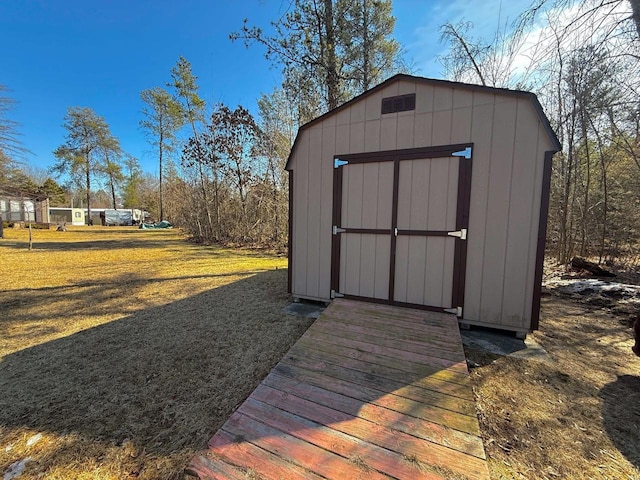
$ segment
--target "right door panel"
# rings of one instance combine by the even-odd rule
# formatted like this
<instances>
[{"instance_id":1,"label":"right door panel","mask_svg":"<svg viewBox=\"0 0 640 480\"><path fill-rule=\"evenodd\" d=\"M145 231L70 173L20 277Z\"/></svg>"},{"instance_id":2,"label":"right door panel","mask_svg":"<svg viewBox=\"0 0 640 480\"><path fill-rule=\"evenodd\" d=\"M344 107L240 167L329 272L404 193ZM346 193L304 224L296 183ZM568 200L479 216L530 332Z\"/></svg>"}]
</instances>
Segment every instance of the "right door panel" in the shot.
<instances>
[{"instance_id":1,"label":"right door panel","mask_svg":"<svg viewBox=\"0 0 640 480\"><path fill-rule=\"evenodd\" d=\"M446 234L455 230L458 192L458 171L459 161L450 157L406 160L399 162L398 181L397 225L395 272L394 302L399 302L445 308L452 308L453 277L455 238Z\"/></svg>"}]
</instances>

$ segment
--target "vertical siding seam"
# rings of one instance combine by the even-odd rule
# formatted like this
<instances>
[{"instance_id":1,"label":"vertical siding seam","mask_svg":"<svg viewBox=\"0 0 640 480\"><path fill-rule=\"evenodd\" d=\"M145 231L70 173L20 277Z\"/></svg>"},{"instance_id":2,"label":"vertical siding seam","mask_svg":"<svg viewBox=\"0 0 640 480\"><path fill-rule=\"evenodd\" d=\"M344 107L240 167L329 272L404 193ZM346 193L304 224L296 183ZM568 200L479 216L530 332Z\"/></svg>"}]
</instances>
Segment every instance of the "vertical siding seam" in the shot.
<instances>
[{"instance_id":1,"label":"vertical siding seam","mask_svg":"<svg viewBox=\"0 0 640 480\"><path fill-rule=\"evenodd\" d=\"M348 216L347 214L350 210L349 202L350 198L350 191L349 184L350 180L349 169L342 167L343 168L342 199L342 203L341 210L345 213L342 217L340 227L343 227L348 221ZM338 286L341 290L346 289L347 279L347 261L349 250L349 243L346 236L340 235L341 247L340 270L340 277L344 277L344 284L341 284L340 279L338 282ZM342 268L342 258L344 258L344 268ZM342 244L344 244L344 248L342 248Z\"/></svg>"},{"instance_id":2,"label":"vertical siding seam","mask_svg":"<svg viewBox=\"0 0 640 480\"><path fill-rule=\"evenodd\" d=\"M427 263L429 248L429 237L425 237L425 264L423 269L423 273L424 283L423 281L422 303L426 305L427 295L427 291L426 293L428 283L427 280L427 271L428 261ZM428 176L427 202L430 196L431 164L433 160L429 159L427 165L428 173L427 178ZM427 231L429 228L429 207L427 204L426 213L426 217L425 221Z\"/></svg>"},{"instance_id":3,"label":"vertical siding seam","mask_svg":"<svg viewBox=\"0 0 640 480\"><path fill-rule=\"evenodd\" d=\"M413 121L411 124L411 136L412 134L411 144L413 148L416 148L416 128L417 114L416 116L417 109L413 109ZM416 106L417 108L418 99L417 101L418 93L418 82L414 82L413 87L413 91L416 95Z\"/></svg>"},{"instance_id":4,"label":"vertical siding seam","mask_svg":"<svg viewBox=\"0 0 640 480\"><path fill-rule=\"evenodd\" d=\"M372 260L373 264L373 268L372 297L375 298L376 296L376 283L377 261L377 245L378 235L373 235L373 248L374 256ZM377 172L376 177L377 180L376 185L376 191L377 193L376 198L375 221L375 229L379 228L379 214L380 180L380 164L375 164Z\"/></svg>"},{"instance_id":5,"label":"vertical siding seam","mask_svg":"<svg viewBox=\"0 0 640 480\"><path fill-rule=\"evenodd\" d=\"M365 205L364 198L365 184L365 178L366 164L362 164L362 174L360 175L361 185L360 212L360 227L363 228L364 215ZM362 296L362 277L363 255L363 235L359 233L358 237L359 243L359 255L358 284L358 294Z\"/></svg>"},{"instance_id":6,"label":"vertical siding seam","mask_svg":"<svg viewBox=\"0 0 640 480\"><path fill-rule=\"evenodd\" d=\"M435 88L432 87L431 90L431 123L430 140L428 144L433 145L434 128L435 118Z\"/></svg>"},{"instance_id":7,"label":"vertical siding seam","mask_svg":"<svg viewBox=\"0 0 640 480\"><path fill-rule=\"evenodd\" d=\"M455 91L453 87L451 89L451 101L450 110L449 127L448 132L449 130L448 143L451 144L452 140L453 124L454 110L455 100L454 102Z\"/></svg>"},{"instance_id":8,"label":"vertical siding seam","mask_svg":"<svg viewBox=\"0 0 640 480\"><path fill-rule=\"evenodd\" d=\"M509 243L510 233L511 227L510 223L511 199L513 180L515 155L516 151L515 149L520 109L520 101L516 99L516 105L514 125L513 135L511 145L511 168L509 177L508 192L507 197L509 201L507 205L506 220L507 224L506 229L504 260L502 267L502 274L503 274L501 291L500 314L501 324L508 325L512 322L504 320L505 300L505 285L507 282L507 263L508 253L510 248Z\"/></svg>"},{"instance_id":9,"label":"vertical siding seam","mask_svg":"<svg viewBox=\"0 0 640 480\"><path fill-rule=\"evenodd\" d=\"M324 264L322 261L321 255L323 239L322 224L324 206L323 191L324 191L323 187L325 182L323 165L324 161L323 155L324 135L323 121L320 124L320 188L320 196L319 200L320 206L320 215L318 219L319 228L318 229L318 239L317 262L318 267L317 274L318 278L317 287L317 297L320 297L321 287L320 283L321 273Z\"/></svg>"},{"instance_id":10,"label":"vertical siding seam","mask_svg":"<svg viewBox=\"0 0 640 480\"><path fill-rule=\"evenodd\" d=\"M485 273L484 266L486 257L487 235L487 211L488 213L490 187L491 171L493 156L493 145L495 130L496 95L494 93L493 97L491 117L491 140L489 144L488 161L486 192L487 192L484 208L485 214L484 227L483 250L481 260L481 273L480 292L478 309L478 313L480 317L482 316L483 298L483 286L485 283L484 279ZM478 319L482 321L482 317Z\"/></svg>"},{"instance_id":11,"label":"vertical siding seam","mask_svg":"<svg viewBox=\"0 0 640 480\"><path fill-rule=\"evenodd\" d=\"M445 196L447 200L445 210L445 230L449 229L448 228L448 222L450 206L448 201L449 197L450 184L451 168L452 162L451 160L447 162L447 184ZM441 287L440 304L445 306L444 299L444 291L445 293L444 282ZM444 255L447 259L447 242L448 244L446 237L444 240ZM443 265L441 276L444 281L445 265L446 261L442 263L442 267ZM458 305L451 305L451 307L456 308ZM457 160L457 157L452 157L452 159ZM451 267L453 270L453 263ZM456 205L456 211L457 209L457 203ZM455 224L454 229L455 231Z\"/></svg>"},{"instance_id":12,"label":"vertical siding seam","mask_svg":"<svg viewBox=\"0 0 640 480\"><path fill-rule=\"evenodd\" d=\"M304 273L305 271L304 280L304 290L307 295L309 295L307 275L309 264L309 218L308 214L309 210L309 183L310 161L311 142L310 135L310 131L305 132L307 137L306 160L307 160L306 171L306 180L305 203L305 207L304 211L306 216L305 235L306 252L305 256Z\"/></svg>"}]
</instances>

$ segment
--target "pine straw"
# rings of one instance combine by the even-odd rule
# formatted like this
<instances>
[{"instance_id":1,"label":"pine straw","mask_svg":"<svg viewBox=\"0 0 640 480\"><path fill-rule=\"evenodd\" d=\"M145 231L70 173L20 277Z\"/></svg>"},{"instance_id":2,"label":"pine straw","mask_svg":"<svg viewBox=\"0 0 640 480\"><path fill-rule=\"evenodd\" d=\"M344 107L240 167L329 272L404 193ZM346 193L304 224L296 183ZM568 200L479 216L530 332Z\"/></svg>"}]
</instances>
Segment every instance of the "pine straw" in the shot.
<instances>
[{"instance_id":1,"label":"pine straw","mask_svg":"<svg viewBox=\"0 0 640 480\"><path fill-rule=\"evenodd\" d=\"M180 479L185 464L206 442L309 325L308 321L282 314L286 302L286 259L252 251L232 250L188 244L177 230L154 231L109 227L76 227L67 232L34 230L34 250L28 252L27 231L6 229L0 244L1 271L0 289L0 475L14 462L31 457L21 478L76 479ZM29 447L27 440L40 432L44 437Z\"/></svg>"},{"instance_id":2,"label":"pine straw","mask_svg":"<svg viewBox=\"0 0 640 480\"><path fill-rule=\"evenodd\" d=\"M615 317L610 312L558 297L545 296L543 300L541 330L533 336L550 353L551 361L547 363L513 358L497 358L468 349L467 355L483 366L472 371L482 433L493 479L640 479L640 359L631 352L633 337L627 317Z\"/></svg>"}]
</instances>

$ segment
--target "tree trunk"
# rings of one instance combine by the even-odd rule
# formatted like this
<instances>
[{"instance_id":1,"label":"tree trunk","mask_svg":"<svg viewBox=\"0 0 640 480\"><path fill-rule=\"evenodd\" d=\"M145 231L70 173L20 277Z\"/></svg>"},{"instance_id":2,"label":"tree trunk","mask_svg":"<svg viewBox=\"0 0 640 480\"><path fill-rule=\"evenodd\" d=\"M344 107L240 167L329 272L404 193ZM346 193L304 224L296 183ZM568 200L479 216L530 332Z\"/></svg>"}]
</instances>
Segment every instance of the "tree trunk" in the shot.
<instances>
[{"instance_id":1,"label":"tree trunk","mask_svg":"<svg viewBox=\"0 0 640 480\"><path fill-rule=\"evenodd\" d=\"M160 129L159 144L159 220L162 221L164 220L163 205L163 142L164 140L163 135L163 131L164 130Z\"/></svg>"},{"instance_id":2,"label":"tree trunk","mask_svg":"<svg viewBox=\"0 0 640 480\"><path fill-rule=\"evenodd\" d=\"M586 254L587 229L589 210L589 204L590 174L590 153L585 116L585 106L580 104L581 124L582 135L585 147L586 169L586 178L584 196L584 204L582 210L581 240L580 249L580 255L585 256Z\"/></svg>"},{"instance_id":3,"label":"tree trunk","mask_svg":"<svg viewBox=\"0 0 640 480\"><path fill-rule=\"evenodd\" d=\"M573 257L570 263L571 267L578 270L583 270L595 276L606 277L614 277L617 276L613 273L600 267L600 266L583 258L577 257Z\"/></svg>"},{"instance_id":4,"label":"tree trunk","mask_svg":"<svg viewBox=\"0 0 640 480\"><path fill-rule=\"evenodd\" d=\"M92 225L93 223L91 218L90 197L90 161L89 157L90 153L88 151L85 158L86 164L86 187L87 193L86 191L87 199L87 225Z\"/></svg>"},{"instance_id":5,"label":"tree trunk","mask_svg":"<svg viewBox=\"0 0 640 480\"><path fill-rule=\"evenodd\" d=\"M336 44L333 9L333 0L324 0L324 27L326 38L326 48L325 50L327 71L326 74L328 105L329 109L331 110L339 106L339 77L337 69L336 48Z\"/></svg>"},{"instance_id":6,"label":"tree trunk","mask_svg":"<svg viewBox=\"0 0 640 480\"><path fill-rule=\"evenodd\" d=\"M362 0L363 12L363 22L362 26L363 42L363 67L362 90L363 93L368 90L370 86L370 61L371 49L369 35L368 0Z\"/></svg>"},{"instance_id":7,"label":"tree trunk","mask_svg":"<svg viewBox=\"0 0 640 480\"><path fill-rule=\"evenodd\" d=\"M214 162L214 165L212 165L212 169L214 182L214 205L215 225L214 240L219 241L221 237L220 213L219 192L219 178L217 162Z\"/></svg>"},{"instance_id":8,"label":"tree trunk","mask_svg":"<svg viewBox=\"0 0 640 480\"><path fill-rule=\"evenodd\" d=\"M113 209L117 209L116 198L115 187L115 183L113 177L114 176L110 176L110 186L112 199Z\"/></svg>"},{"instance_id":9,"label":"tree trunk","mask_svg":"<svg viewBox=\"0 0 640 480\"><path fill-rule=\"evenodd\" d=\"M632 16L638 35L638 39L640 39L640 0L629 0L630 5L631 3L632 12Z\"/></svg>"}]
</instances>

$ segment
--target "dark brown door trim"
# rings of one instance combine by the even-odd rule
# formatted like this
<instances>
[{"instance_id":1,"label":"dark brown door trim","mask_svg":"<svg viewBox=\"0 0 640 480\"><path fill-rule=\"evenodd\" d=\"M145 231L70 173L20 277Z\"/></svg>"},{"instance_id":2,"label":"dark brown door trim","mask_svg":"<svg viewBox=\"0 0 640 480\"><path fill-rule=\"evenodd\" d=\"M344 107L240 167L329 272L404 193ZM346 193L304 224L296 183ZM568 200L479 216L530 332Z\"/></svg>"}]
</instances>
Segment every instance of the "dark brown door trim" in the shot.
<instances>
[{"instance_id":1,"label":"dark brown door trim","mask_svg":"<svg viewBox=\"0 0 640 480\"><path fill-rule=\"evenodd\" d=\"M288 293L291 294L292 292L292 274L293 270L292 255L292 251L293 221L293 213L294 184L293 177L294 173L291 169L288 173L289 177L288 178L289 191L288 206L289 211L288 224L288 248L287 252L288 258Z\"/></svg>"},{"instance_id":2,"label":"dark brown door trim","mask_svg":"<svg viewBox=\"0 0 640 480\"><path fill-rule=\"evenodd\" d=\"M472 147L473 143L465 143L463 144L455 144L449 145L386 151L339 155L335 155L334 159L344 160L351 164L364 163L387 162L395 161L396 157L400 160L407 160L427 158L438 158L451 156L455 152L463 150L468 147Z\"/></svg>"},{"instance_id":3,"label":"dark brown door trim","mask_svg":"<svg viewBox=\"0 0 640 480\"><path fill-rule=\"evenodd\" d=\"M342 206L343 172L343 167L334 168L333 181L333 202L332 225L337 226L341 226ZM332 291L338 291L339 287L339 276L340 262L341 246L340 235L336 234L337 235L332 235L331 272L330 282Z\"/></svg>"},{"instance_id":4,"label":"dark brown door trim","mask_svg":"<svg viewBox=\"0 0 640 480\"><path fill-rule=\"evenodd\" d=\"M459 162L458 189L456 219L456 230L468 229L469 225L470 195L471 187L472 159L460 158ZM467 247L467 241L463 241L456 239L454 250L454 257L452 299L452 306L464 308L465 279L466 275Z\"/></svg>"},{"instance_id":5,"label":"dark brown door trim","mask_svg":"<svg viewBox=\"0 0 640 480\"><path fill-rule=\"evenodd\" d=\"M395 275L396 263L397 241L397 236L392 233L397 230L398 207L399 185L400 154L397 154L394 160L393 185L392 208L392 217L390 251L389 282L388 304L393 304L395 292Z\"/></svg>"}]
</instances>

